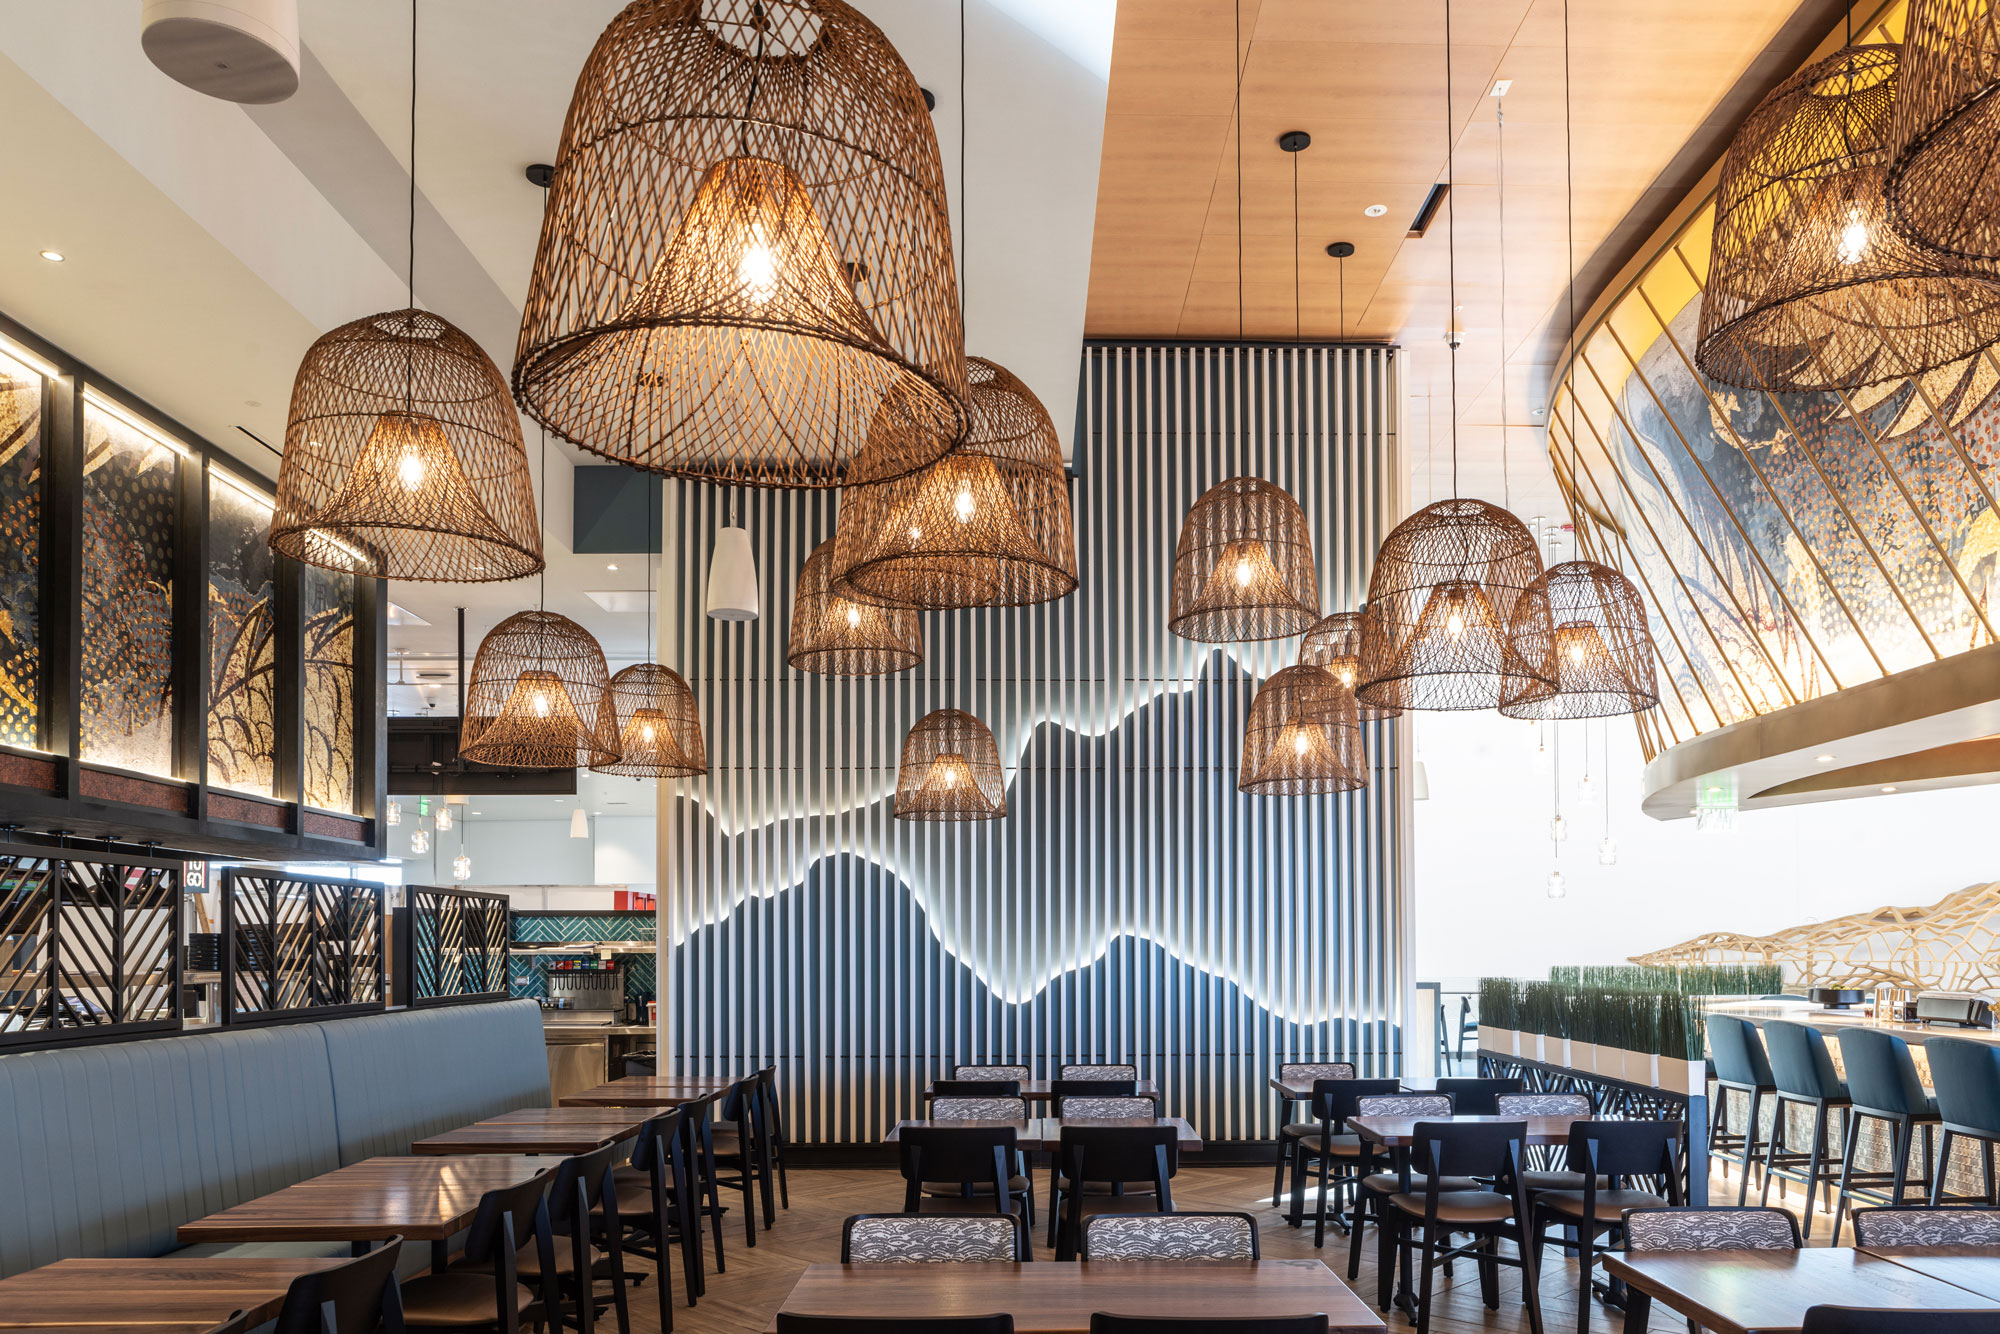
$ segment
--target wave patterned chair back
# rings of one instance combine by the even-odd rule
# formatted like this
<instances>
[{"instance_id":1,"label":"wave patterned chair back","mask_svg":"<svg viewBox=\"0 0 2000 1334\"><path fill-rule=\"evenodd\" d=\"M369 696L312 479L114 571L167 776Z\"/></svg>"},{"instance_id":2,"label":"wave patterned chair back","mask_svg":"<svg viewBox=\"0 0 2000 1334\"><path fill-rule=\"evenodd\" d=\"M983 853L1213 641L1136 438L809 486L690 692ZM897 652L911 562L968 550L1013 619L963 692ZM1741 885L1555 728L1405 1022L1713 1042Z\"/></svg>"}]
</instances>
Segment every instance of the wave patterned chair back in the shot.
<instances>
[{"instance_id":1,"label":"wave patterned chair back","mask_svg":"<svg viewBox=\"0 0 2000 1334\"><path fill-rule=\"evenodd\" d=\"M1451 1096L1440 1094L1405 1093L1370 1096L1357 1099L1355 1115L1363 1117L1373 1116L1423 1118L1428 1117L1451 1117L1454 1113L1454 1101Z\"/></svg>"},{"instance_id":2,"label":"wave patterned chair back","mask_svg":"<svg viewBox=\"0 0 2000 1334\"><path fill-rule=\"evenodd\" d=\"M1030 1260L1024 1220L1017 1214L939 1215L888 1214L851 1216L844 1221L840 1262L858 1264L908 1263L1013 1262Z\"/></svg>"},{"instance_id":3,"label":"wave patterned chair back","mask_svg":"<svg viewBox=\"0 0 2000 1334\"><path fill-rule=\"evenodd\" d=\"M1027 1117L1026 1099L999 1097L946 1097L932 1098L930 1119L934 1121L975 1121L982 1120L1025 1121Z\"/></svg>"},{"instance_id":4,"label":"wave patterned chair back","mask_svg":"<svg viewBox=\"0 0 2000 1334\"><path fill-rule=\"evenodd\" d=\"M1857 1245L1872 1247L2000 1246L2000 1209L1946 1206L1940 1207L1868 1208L1855 1210L1853 1216Z\"/></svg>"},{"instance_id":5,"label":"wave patterned chair back","mask_svg":"<svg viewBox=\"0 0 2000 1334\"><path fill-rule=\"evenodd\" d=\"M1135 1064L1100 1064L1079 1063L1060 1065L1058 1079L1137 1080L1138 1072Z\"/></svg>"},{"instance_id":6,"label":"wave patterned chair back","mask_svg":"<svg viewBox=\"0 0 2000 1334\"><path fill-rule=\"evenodd\" d=\"M1260 1256L1257 1227L1249 1214L1236 1212L1159 1214L1099 1214L1086 1217L1080 1258L1084 1260L1115 1261L1257 1260Z\"/></svg>"},{"instance_id":7,"label":"wave patterned chair back","mask_svg":"<svg viewBox=\"0 0 2000 1334\"><path fill-rule=\"evenodd\" d=\"M1627 1249L1632 1252L1730 1250L1794 1250L1801 1246L1797 1223L1789 1213L1777 1208L1717 1206L1703 1209L1687 1208L1639 1209L1625 1215Z\"/></svg>"},{"instance_id":8,"label":"wave patterned chair back","mask_svg":"<svg viewBox=\"0 0 2000 1334\"><path fill-rule=\"evenodd\" d=\"M1295 1062L1280 1064L1278 1075L1282 1083L1303 1083L1321 1079L1353 1079L1358 1076L1355 1064L1343 1062Z\"/></svg>"},{"instance_id":9,"label":"wave patterned chair back","mask_svg":"<svg viewBox=\"0 0 2000 1334\"><path fill-rule=\"evenodd\" d=\"M1085 1097L1065 1097L1059 1100L1058 1117L1064 1120L1135 1118L1155 1119L1158 1110L1152 1099L1139 1097Z\"/></svg>"},{"instance_id":10,"label":"wave patterned chair back","mask_svg":"<svg viewBox=\"0 0 2000 1334\"><path fill-rule=\"evenodd\" d=\"M1031 1068L1027 1065L996 1064L992 1065L959 1065L954 1067L952 1078L956 1080L1002 1080L1027 1081L1031 1079Z\"/></svg>"},{"instance_id":11,"label":"wave patterned chair back","mask_svg":"<svg viewBox=\"0 0 2000 1334\"><path fill-rule=\"evenodd\" d=\"M1495 1100L1496 1114L1505 1117L1565 1116L1591 1116L1594 1110L1590 1097L1579 1093L1502 1093Z\"/></svg>"}]
</instances>

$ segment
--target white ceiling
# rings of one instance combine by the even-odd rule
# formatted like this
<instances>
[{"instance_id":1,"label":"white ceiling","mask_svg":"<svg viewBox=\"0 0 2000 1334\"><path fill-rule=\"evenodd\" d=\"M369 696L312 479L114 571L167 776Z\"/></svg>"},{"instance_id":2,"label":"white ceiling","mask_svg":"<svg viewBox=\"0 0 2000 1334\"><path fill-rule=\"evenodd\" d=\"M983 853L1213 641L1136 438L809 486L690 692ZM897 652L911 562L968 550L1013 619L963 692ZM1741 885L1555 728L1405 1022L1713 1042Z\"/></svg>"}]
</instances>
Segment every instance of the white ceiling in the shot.
<instances>
[{"instance_id":1,"label":"white ceiling","mask_svg":"<svg viewBox=\"0 0 2000 1334\"><path fill-rule=\"evenodd\" d=\"M0 31L0 120L49 174L45 189L23 174L0 216L0 309L157 405L268 479L277 459L237 429L280 443L293 372L308 343L329 327L405 302L409 88L409 0L299 0L305 65L299 94L274 108L244 108L200 96L154 70L138 46L141 0L6 0ZM967 58L969 236L968 351L1000 360L1037 390L1066 438L1072 426L1115 0L969 0ZM417 298L474 335L503 369L510 364L542 203L522 169L552 159L577 72L618 0L421 0L419 36ZM546 491L547 605L592 629L616 667L648 656L644 614L605 612L587 593L646 588L646 562L570 552L570 449L551 441ZM858 0L940 101L934 121L958 217L959 7L944 0ZM503 617L535 603L534 582L491 585L395 584L390 597L431 624L391 628L391 649L416 663L453 655L455 608L466 606L470 646ZM392 709L422 710L417 691L394 691ZM68 256L61 265L38 258L49 247Z\"/></svg>"}]
</instances>

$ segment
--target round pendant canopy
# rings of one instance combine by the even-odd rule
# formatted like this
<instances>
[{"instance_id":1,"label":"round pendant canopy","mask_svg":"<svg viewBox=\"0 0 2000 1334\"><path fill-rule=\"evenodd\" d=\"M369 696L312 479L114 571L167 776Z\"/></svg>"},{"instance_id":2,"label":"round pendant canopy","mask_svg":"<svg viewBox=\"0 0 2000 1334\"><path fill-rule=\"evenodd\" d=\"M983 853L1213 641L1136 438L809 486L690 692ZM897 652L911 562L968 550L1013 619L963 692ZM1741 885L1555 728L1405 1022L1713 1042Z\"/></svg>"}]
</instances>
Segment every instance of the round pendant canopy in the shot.
<instances>
[{"instance_id":1,"label":"round pendant canopy","mask_svg":"<svg viewBox=\"0 0 2000 1334\"><path fill-rule=\"evenodd\" d=\"M1355 697L1328 669L1310 665L1285 667L1266 680L1253 699L1240 759L1238 790L1257 795L1299 795L1351 791L1367 786L1368 776Z\"/></svg>"},{"instance_id":2,"label":"round pendant canopy","mask_svg":"<svg viewBox=\"0 0 2000 1334\"><path fill-rule=\"evenodd\" d=\"M1887 188L1892 222L1916 245L1983 267L2000 259L2000 100L1991 95L2000 78L2000 17L1989 0L1927 0L1910 5L1901 49L1902 69L1887 146L1892 165Z\"/></svg>"},{"instance_id":3,"label":"round pendant canopy","mask_svg":"<svg viewBox=\"0 0 2000 1334\"><path fill-rule=\"evenodd\" d=\"M695 777L707 773L705 741L697 704L689 685L676 671L651 662L628 665L610 678L606 699L618 740L619 757L613 762L592 764L595 771L612 774L659 777Z\"/></svg>"},{"instance_id":4,"label":"round pendant canopy","mask_svg":"<svg viewBox=\"0 0 2000 1334\"><path fill-rule=\"evenodd\" d=\"M1508 511L1476 499L1456 498L1430 504L1400 523L1382 543L1372 571L1366 608L1358 699L1367 705L1405 710L1465 710L1497 707L1510 680L1524 682L1522 698L1555 691L1554 672L1545 647L1525 659L1521 651L1533 648L1532 635L1508 632L1516 601L1543 571L1535 539Z\"/></svg>"},{"instance_id":5,"label":"round pendant canopy","mask_svg":"<svg viewBox=\"0 0 2000 1334\"><path fill-rule=\"evenodd\" d=\"M1256 477L1235 477L1215 485L1198 499L1184 520L1178 539L1170 598L1169 630L1181 637L1204 642L1246 642L1301 635L1320 619L1315 566L1304 513L1294 498L1280 487Z\"/></svg>"},{"instance_id":6,"label":"round pendant canopy","mask_svg":"<svg viewBox=\"0 0 2000 1334\"><path fill-rule=\"evenodd\" d=\"M926 715L913 726L902 747L894 809L896 819L934 821L963 821L1001 818L1007 814L1005 787L997 747L989 729L973 715L956 709L941 709Z\"/></svg>"},{"instance_id":7,"label":"round pendant canopy","mask_svg":"<svg viewBox=\"0 0 2000 1334\"><path fill-rule=\"evenodd\" d=\"M876 441L858 458L843 491L833 562L835 580L868 598L931 609L1029 605L1064 596L1078 585L1073 521L1060 440L1046 410L1023 382L999 365L980 357L967 357L972 417L965 438L941 459L918 472L877 480L877 471L898 472L903 452L893 433L885 461L878 458Z\"/></svg>"},{"instance_id":8,"label":"round pendant canopy","mask_svg":"<svg viewBox=\"0 0 2000 1334\"><path fill-rule=\"evenodd\" d=\"M911 608L863 601L836 593L830 585L834 540L816 547L802 567L793 605L787 662L796 669L831 675L873 675L903 670L922 662L923 648L921 626L917 612Z\"/></svg>"},{"instance_id":9,"label":"round pendant canopy","mask_svg":"<svg viewBox=\"0 0 2000 1334\"><path fill-rule=\"evenodd\" d=\"M1727 384L1777 392L1848 389L1907 378L1971 355L2000 340L2000 287L1950 270L1938 258L1910 244L1890 225L1884 189L1890 166L1887 145L1897 90L1898 47L1875 45L1846 48L1802 71L1770 93L1739 131L1725 159L1716 199L1712 254L1701 307L1696 363L1704 373Z\"/></svg>"},{"instance_id":10,"label":"round pendant canopy","mask_svg":"<svg viewBox=\"0 0 2000 1334\"><path fill-rule=\"evenodd\" d=\"M1617 570L1592 560L1572 560L1552 566L1523 592L1514 609L1512 623L1527 641L1520 656L1527 661L1539 656L1553 665L1557 690L1553 695L1533 678L1511 679L1498 711L1510 717L1551 720L1601 717L1642 712L1658 704L1654 649L1645 609L1637 589Z\"/></svg>"},{"instance_id":11,"label":"round pendant canopy","mask_svg":"<svg viewBox=\"0 0 2000 1334\"><path fill-rule=\"evenodd\" d=\"M1351 693L1359 684L1361 666L1364 611L1333 613L1322 619L1307 632L1302 641L1298 659L1299 665L1312 665L1326 668L1343 688ZM1357 702L1359 720L1370 721L1399 716L1401 709L1364 704Z\"/></svg>"},{"instance_id":12,"label":"round pendant canopy","mask_svg":"<svg viewBox=\"0 0 2000 1334\"><path fill-rule=\"evenodd\" d=\"M558 149L513 372L522 407L556 434L605 457L660 473L773 487L839 486L882 403L892 396L909 422L882 474L910 472L936 460L963 434L966 418L963 340L939 153L922 91L878 27L842 0L635 0L603 32L579 76Z\"/></svg>"},{"instance_id":13,"label":"round pendant canopy","mask_svg":"<svg viewBox=\"0 0 2000 1334\"><path fill-rule=\"evenodd\" d=\"M459 753L466 759L485 764L538 769L589 767L618 761L616 712L608 700L608 673L601 647L585 629L560 614L534 610L519 612L498 624L481 643L469 678Z\"/></svg>"},{"instance_id":14,"label":"round pendant canopy","mask_svg":"<svg viewBox=\"0 0 2000 1334\"><path fill-rule=\"evenodd\" d=\"M365 317L330 331L307 349L294 382L269 541L275 551L308 564L384 578L437 582L486 582L522 578L544 568L530 469L514 404L499 370L471 338L432 311L408 309Z\"/></svg>"}]
</instances>

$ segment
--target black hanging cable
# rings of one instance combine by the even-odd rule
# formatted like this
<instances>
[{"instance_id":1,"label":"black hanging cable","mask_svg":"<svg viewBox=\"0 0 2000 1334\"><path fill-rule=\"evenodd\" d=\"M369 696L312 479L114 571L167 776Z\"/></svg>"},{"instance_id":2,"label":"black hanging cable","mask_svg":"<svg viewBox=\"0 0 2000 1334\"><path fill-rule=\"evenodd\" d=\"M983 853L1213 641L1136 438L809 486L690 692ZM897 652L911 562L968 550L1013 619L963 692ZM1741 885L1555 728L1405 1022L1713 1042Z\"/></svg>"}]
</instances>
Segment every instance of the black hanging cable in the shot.
<instances>
[{"instance_id":1,"label":"black hanging cable","mask_svg":"<svg viewBox=\"0 0 2000 1334\"><path fill-rule=\"evenodd\" d=\"M1500 402L1503 485L1503 507L1511 512L1511 491L1509 457L1510 422L1508 412L1507 383L1507 363L1509 351L1507 336L1507 266L1504 151L1504 103L1496 98L1496 176L1498 193L1500 272Z\"/></svg>"},{"instance_id":2,"label":"black hanging cable","mask_svg":"<svg viewBox=\"0 0 2000 1334\"><path fill-rule=\"evenodd\" d=\"M547 445L547 431L544 425L539 431L540 445L540 467L538 511L538 522L545 531L546 517ZM547 564L545 560L539 576L537 610L545 610L546 572Z\"/></svg>"},{"instance_id":3,"label":"black hanging cable","mask_svg":"<svg viewBox=\"0 0 2000 1334\"><path fill-rule=\"evenodd\" d=\"M1243 190L1242 169L1242 67L1240 17L1240 0L1232 0L1233 33L1232 44L1232 68L1235 90L1233 107L1236 123L1236 237L1238 294L1238 343L1244 342L1244 293L1242 203Z\"/></svg>"},{"instance_id":4,"label":"black hanging cable","mask_svg":"<svg viewBox=\"0 0 2000 1334\"><path fill-rule=\"evenodd\" d=\"M1299 166L1300 151L1295 151L1290 154L1293 164L1294 226L1294 271L1295 343L1302 342L1302 328L1299 248L1300 230L1300 199Z\"/></svg>"},{"instance_id":5,"label":"black hanging cable","mask_svg":"<svg viewBox=\"0 0 2000 1334\"><path fill-rule=\"evenodd\" d=\"M417 0L410 0L410 65L409 140L408 227L407 239L406 274L409 307L414 309L414 268L415 246L417 85Z\"/></svg>"},{"instance_id":6,"label":"black hanging cable","mask_svg":"<svg viewBox=\"0 0 2000 1334\"><path fill-rule=\"evenodd\" d=\"M967 182L967 132L968 120L966 78L967 70L967 21L965 0L959 0L959 86L960 120L959 130L960 220L959 248L960 252L961 329L967 328L969 306L969 196Z\"/></svg>"},{"instance_id":7,"label":"black hanging cable","mask_svg":"<svg viewBox=\"0 0 2000 1334\"><path fill-rule=\"evenodd\" d=\"M1579 350L1577 346L1578 326L1576 306L1576 272L1574 256L1574 219L1571 72L1570 12L1568 0L1564 0L1563 15L1566 208L1566 263L1568 272L1567 295L1570 329L1570 368L1569 398L1571 462L1570 487L1576 486L1578 456L1576 366Z\"/></svg>"},{"instance_id":8,"label":"black hanging cable","mask_svg":"<svg viewBox=\"0 0 2000 1334\"><path fill-rule=\"evenodd\" d=\"M1453 498L1459 495L1456 380L1456 360L1460 338L1457 326L1458 309L1455 284L1455 205L1454 172L1455 141L1452 93L1451 0L1444 0L1445 44L1447 163L1446 195L1448 250L1448 345L1450 353L1450 424Z\"/></svg>"},{"instance_id":9,"label":"black hanging cable","mask_svg":"<svg viewBox=\"0 0 2000 1334\"><path fill-rule=\"evenodd\" d=\"M1345 309L1344 286L1344 271L1345 255L1337 257L1338 298L1340 309L1340 333L1341 341L1345 343Z\"/></svg>"}]
</instances>

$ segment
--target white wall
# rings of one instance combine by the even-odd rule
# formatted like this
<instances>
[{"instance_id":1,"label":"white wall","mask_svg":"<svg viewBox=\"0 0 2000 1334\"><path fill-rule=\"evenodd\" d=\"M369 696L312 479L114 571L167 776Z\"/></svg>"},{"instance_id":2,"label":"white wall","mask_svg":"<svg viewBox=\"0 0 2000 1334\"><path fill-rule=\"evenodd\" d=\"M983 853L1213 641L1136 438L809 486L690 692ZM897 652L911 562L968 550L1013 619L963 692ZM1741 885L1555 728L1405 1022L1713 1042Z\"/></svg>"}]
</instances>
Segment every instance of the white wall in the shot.
<instances>
[{"instance_id":1,"label":"white wall","mask_svg":"<svg viewBox=\"0 0 2000 1334\"><path fill-rule=\"evenodd\" d=\"M1634 730L1628 720L1588 723L1590 769L1601 799L1584 804L1574 794L1582 769L1585 723L1560 724L1563 807L1571 831L1557 863L1546 831L1551 811L1551 772L1537 767L1533 726L1491 714L1417 714L1417 754L1425 764L1431 799L1414 804L1416 977L1450 983L1487 974L1541 975L1550 965L1612 963L1716 929L1758 933L1883 905L1924 905L1967 885L2000 879L2000 789L1987 787L1882 796L1738 814L1733 833L1700 832L1690 818L1661 823L1639 813L1641 759ZM1596 856L1605 818L1603 750L1609 737L1611 828L1621 850L1616 866L1599 866ZM1567 879L1567 898L1548 899L1545 877L1559 863Z\"/></svg>"},{"instance_id":2,"label":"white wall","mask_svg":"<svg viewBox=\"0 0 2000 1334\"><path fill-rule=\"evenodd\" d=\"M654 892L658 874L656 818L650 814L643 816L593 816L593 883L601 885L619 885L632 890L649 893Z\"/></svg>"}]
</instances>

